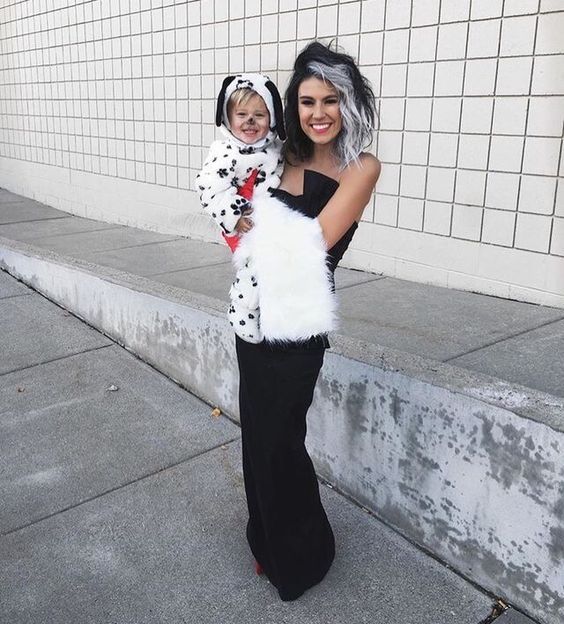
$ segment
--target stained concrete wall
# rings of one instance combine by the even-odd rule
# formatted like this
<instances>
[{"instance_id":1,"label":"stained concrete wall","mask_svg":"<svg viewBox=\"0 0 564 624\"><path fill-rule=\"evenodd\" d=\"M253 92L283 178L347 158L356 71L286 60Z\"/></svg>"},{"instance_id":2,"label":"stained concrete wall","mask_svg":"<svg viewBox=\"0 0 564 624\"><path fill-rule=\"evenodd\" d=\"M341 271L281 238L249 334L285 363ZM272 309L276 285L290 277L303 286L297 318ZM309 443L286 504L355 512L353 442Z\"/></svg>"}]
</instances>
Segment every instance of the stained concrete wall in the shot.
<instances>
[{"instance_id":1,"label":"stained concrete wall","mask_svg":"<svg viewBox=\"0 0 564 624\"><path fill-rule=\"evenodd\" d=\"M547 624L559 624L564 616L564 405L548 396L468 371L335 335L332 350L327 354L309 417L308 443L320 475L406 535L465 575ZM0 266L98 328L213 405L218 405L231 416L237 417L237 375L233 341L221 302L117 271L63 258L27 245L0 239Z\"/></svg>"}]
</instances>

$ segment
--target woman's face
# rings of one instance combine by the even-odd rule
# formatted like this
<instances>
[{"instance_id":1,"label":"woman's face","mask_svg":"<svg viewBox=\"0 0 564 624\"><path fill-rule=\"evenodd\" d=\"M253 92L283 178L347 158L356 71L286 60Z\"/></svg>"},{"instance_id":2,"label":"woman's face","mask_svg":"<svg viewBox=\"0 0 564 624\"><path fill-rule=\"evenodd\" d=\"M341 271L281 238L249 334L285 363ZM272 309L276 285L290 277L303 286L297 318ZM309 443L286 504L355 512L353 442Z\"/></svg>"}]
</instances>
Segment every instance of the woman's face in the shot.
<instances>
[{"instance_id":1,"label":"woman's face","mask_svg":"<svg viewBox=\"0 0 564 624\"><path fill-rule=\"evenodd\" d=\"M310 77L301 82L298 89L298 114L302 130L314 143L322 145L331 143L338 135L342 127L342 121L338 93L333 85L316 77Z\"/></svg>"}]
</instances>

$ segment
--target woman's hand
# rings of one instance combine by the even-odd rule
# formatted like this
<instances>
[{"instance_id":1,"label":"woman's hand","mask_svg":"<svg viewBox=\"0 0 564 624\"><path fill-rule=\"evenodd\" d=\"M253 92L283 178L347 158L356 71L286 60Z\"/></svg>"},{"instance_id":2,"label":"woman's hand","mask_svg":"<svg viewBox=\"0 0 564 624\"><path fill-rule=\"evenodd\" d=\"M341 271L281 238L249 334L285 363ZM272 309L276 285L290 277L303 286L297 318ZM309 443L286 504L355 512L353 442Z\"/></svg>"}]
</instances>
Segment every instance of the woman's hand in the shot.
<instances>
[{"instance_id":1,"label":"woman's hand","mask_svg":"<svg viewBox=\"0 0 564 624\"><path fill-rule=\"evenodd\" d=\"M240 234L243 234L251 230L253 226L252 220L250 216L252 214L252 210L248 208L243 214L237 222L235 226L235 230Z\"/></svg>"},{"instance_id":2,"label":"woman's hand","mask_svg":"<svg viewBox=\"0 0 564 624\"><path fill-rule=\"evenodd\" d=\"M339 182L339 187L317 218L322 230L327 249L331 249L351 226L354 222L360 220L363 211L369 201L374 188L380 174L381 165L378 159L371 154L366 153L359 155L362 166L352 163L344 170Z\"/></svg>"}]
</instances>

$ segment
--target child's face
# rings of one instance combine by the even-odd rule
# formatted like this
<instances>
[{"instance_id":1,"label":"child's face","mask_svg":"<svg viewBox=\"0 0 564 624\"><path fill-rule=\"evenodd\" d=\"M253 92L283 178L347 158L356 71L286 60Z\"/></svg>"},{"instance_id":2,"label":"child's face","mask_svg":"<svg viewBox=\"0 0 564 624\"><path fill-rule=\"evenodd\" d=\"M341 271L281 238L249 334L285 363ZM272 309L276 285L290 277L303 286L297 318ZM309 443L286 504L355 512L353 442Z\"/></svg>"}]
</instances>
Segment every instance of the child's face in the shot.
<instances>
[{"instance_id":1,"label":"child's face","mask_svg":"<svg viewBox=\"0 0 564 624\"><path fill-rule=\"evenodd\" d=\"M235 104L230 107L229 120L232 134L237 138L247 144L252 144L262 139L268 134L270 125L270 116L268 110L262 97L257 94L250 97L245 104Z\"/></svg>"}]
</instances>

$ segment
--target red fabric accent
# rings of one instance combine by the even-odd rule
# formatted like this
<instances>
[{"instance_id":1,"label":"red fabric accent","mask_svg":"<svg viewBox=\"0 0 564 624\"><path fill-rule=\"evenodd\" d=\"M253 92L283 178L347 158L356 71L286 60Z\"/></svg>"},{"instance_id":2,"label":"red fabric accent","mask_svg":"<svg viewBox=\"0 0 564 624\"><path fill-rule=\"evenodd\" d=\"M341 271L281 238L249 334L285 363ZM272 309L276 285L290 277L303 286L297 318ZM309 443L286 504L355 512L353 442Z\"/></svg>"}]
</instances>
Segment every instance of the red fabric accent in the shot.
<instances>
[{"instance_id":1,"label":"red fabric accent","mask_svg":"<svg viewBox=\"0 0 564 624\"><path fill-rule=\"evenodd\" d=\"M248 200L252 198L256 178L258 174L259 169L254 169L249 176L243 185L238 190L238 194Z\"/></svg>"},{"instance_id":2,"label":"red fabric accent","mask_svg":"<svg viewBox=\"0 0 564 624\"><path fill-rule=\"evenodd\" d=\"M238 188L237 194L243 197L249 201L251 200L253 194L255 181L258 174L259 169L254 169L242 186ZM240 236L238 233L227 235L223 233L221 234L232 252L235 252L239 242Z\"/></svg>"},{"instance_id":3,"label":"red fabric accent","mask_svg":"<svg viewBox=\"0 0 564 624\"><path fill-rule=\"evenodd\" d=\"M226 235L225 233L222 233L222 235L227 244L232 252L234 253L238 245L240 237L239 234Z\"/></svg>"}]
</instances>

